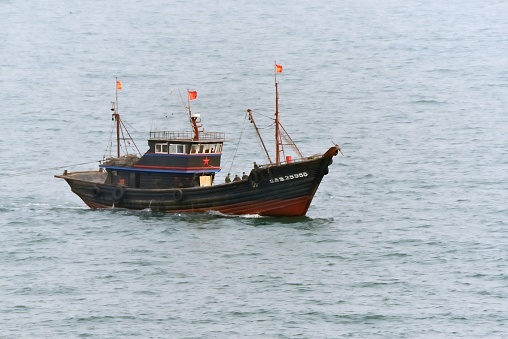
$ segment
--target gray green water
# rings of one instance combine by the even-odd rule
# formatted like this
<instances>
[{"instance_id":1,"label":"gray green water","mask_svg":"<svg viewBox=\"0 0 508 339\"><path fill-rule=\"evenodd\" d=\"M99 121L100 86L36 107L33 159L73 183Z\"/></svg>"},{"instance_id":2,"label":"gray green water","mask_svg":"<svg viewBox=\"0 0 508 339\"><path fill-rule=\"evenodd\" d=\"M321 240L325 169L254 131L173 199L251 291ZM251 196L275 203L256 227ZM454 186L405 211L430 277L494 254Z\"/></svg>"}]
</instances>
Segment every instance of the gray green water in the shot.
<instances>
[{"instance_id":1,"label":"gray green water","mask_svg":"<svg viewBox=\"0 0 508 339\"><path fill-rule=\"evenodd\" d=\"M508 178L507 125L508 58L508 3L501 1L440 2L390 1L281 1L121 1L47 1L39 4L0 0L0 264L0 338L100 337L187 338L503 338L508 334ZM229 141L224 150L225 167L239 174L254 161L263 162L262 151L250 129L243 130L245 110L250 108L261 117L273 114L273 60L285 66L279 77L282 122L306 155L324 151L335 141L346 155L335 159L305 218L281 219L211 215L163 215L145 211L91 211L60 181L51 177L64 169L94 169L96 165L68 166L102 159L111 129L109 102L114 100L114 79L119 76L124 86L119 98L122 115L132 125L138 146L144 151L147 133L152 126L186 127L178 90L195 89L200 93L193 106L209 131L225 131ZM269 140L269 122L261 126ZM241 134L242 142L231 164Z\"/></svg>"}]
</instances>

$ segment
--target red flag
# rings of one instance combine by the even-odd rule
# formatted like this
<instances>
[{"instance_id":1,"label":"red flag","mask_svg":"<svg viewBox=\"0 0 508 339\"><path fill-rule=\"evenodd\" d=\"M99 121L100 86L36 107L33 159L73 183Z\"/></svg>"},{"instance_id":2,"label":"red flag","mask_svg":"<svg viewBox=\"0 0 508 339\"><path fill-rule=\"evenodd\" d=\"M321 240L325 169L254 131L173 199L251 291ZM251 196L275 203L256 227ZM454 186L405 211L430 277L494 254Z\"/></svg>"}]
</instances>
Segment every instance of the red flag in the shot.
<instances>
[{"instance_id":1,"label":"red flag","mask_svg":"<svg viewBox=\"0 0 508 339\"><path fill-rule=\"evenodd\" d=\"M188 96L189 100L195 100L197 97L197 91L188 91Z\"/></svg>"},{"instance_id":2,"label":"red flag","mask_svg":"<svg viewBox=\"0 0 508 339\"><path fill-rule=\"evenodd\" d=\"M116 86L117 90L121 90L122 88L122 84L118 79L116 82Z\"/></svg>"},{"instance_id":3,"label":"red flag","mask_svg":"<svg viewBox=\"0 0 508 339\"><path fill-rule=\"evenodd\" d=\"M282 73L283 68L282 65L277 64L275 65L276 69L276 73Z\"/></svg>"}]
</instances>

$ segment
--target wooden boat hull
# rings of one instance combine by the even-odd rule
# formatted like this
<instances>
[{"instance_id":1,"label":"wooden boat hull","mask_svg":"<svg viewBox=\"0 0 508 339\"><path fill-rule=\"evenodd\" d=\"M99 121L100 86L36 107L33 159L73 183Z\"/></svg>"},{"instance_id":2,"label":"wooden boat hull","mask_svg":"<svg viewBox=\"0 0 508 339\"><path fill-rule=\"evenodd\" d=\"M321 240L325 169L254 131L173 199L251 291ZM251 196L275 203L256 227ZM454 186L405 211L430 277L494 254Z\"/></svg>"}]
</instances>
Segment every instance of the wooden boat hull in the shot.
<instances>
[{"instance_id":1,"label":"wooden boat hull","mask_svg":"<svg viewBox=\"0 0 508 339\"><path fill-rule=\"evenodd\" d=\"M65 179L70 186L72 191L80 197L90 208L122 208L136 210L148 209L155 211L170 213L195 213L215 211L225 214L239 215L254 214L264 216L302 216L306 214L316 191L323 178L328 172L328 167L332 162L332 158L338 153L338 146L333 146L324 155L308 158L302 161L275 166L269 166L252 170L248 179L235 182L203 187L156 189L142 189L104 183L107 175L103 172L97 171L66 173L54 177Z\"/></svg>"}]
</instances>

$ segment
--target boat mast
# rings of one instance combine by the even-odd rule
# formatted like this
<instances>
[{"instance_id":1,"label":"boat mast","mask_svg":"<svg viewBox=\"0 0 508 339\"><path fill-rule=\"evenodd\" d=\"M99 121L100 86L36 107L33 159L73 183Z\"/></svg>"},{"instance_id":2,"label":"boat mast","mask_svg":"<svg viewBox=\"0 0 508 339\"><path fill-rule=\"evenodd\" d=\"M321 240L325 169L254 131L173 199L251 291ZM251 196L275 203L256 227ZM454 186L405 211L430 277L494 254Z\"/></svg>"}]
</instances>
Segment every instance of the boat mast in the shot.
<instances>
[{"instance_id":1,"label":"boat mast","mask_svg":"<svg viewBox=\"0 0 508 339\"><path fill-rule=\"evenodd\" d=\"M137 151L138 154L141 155L137 146L129 132L120 117L120 115L118 112L118 91L122 89L122 85L121 81L115 78L116 82L115 86L116 90L115 97L115 101L111 101L112 121L115 121L116 133L117 158L121 158L121 139L124 143L125 155L128 156L129 154L128 145ZM112 143L110 138L110 144L107 149L109 149L110 155L112 151ZM112 136L113 132L112 130L111 134ZM129 144L132 142L132 145Z\"/></svg>"},{"instance_id":2,"label":"boat mast","mask_svg":"<svg viewBox=\"0 0 508 339\"><path fill-rule=\"evenodd\" d=\"M118 111L118 90L122 88L122 85L120 81L119 82L117 77L115 78L116 82L116 89L115 102L114 113L113 115L116 122L116 128L117 148L117 157L120 158L120 117Z\"/></svg>"},{"instance_id":3,"label":"boat mast","mask_svg":"<svg viewBox=\"0 0 508 339\"><path fill-rule=\"evenodd\" d=\"M278 65L275 61L275 116L275 132L276 154L276 165L280 165L280 137L279 122L278 101L279 100L278 93L278 84L277 79L276 77L277 73L282 72L282 66Z\"/></svg>"}]
</instances>

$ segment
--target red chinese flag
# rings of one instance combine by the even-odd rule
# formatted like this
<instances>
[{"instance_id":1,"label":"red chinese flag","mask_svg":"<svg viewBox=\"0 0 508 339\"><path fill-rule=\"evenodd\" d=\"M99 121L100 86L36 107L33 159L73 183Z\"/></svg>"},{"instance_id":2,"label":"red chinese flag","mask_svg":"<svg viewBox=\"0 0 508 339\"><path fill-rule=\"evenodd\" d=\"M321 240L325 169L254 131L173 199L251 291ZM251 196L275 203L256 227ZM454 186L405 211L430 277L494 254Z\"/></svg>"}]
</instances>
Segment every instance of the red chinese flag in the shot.
<instances>
[{"instance_id":1,"label":"red chinese flag","mask_svg":"<svg viewBox=\"0 0 508 339\"><path fill-rule=\"evenodd\" d=\"M197 97L197 91L188 91L188 96L189 100L195 100Z\"/></svg>"},{"instance_id":2,"label":"red chinese flag","mask_svg":"<svg viewBox=\"0 0 508 339\"><path fill-rule=\"evenodd\" d=\"M277 64L275 65L276 69L276 73L282 73L283 68L282 65Z\"/></svg>"},{"instance_id":3,"label":"red chinese flag","mask_svg":"<svg viewBox=\"0 0 508 339\"><path fill-rule=\"evenodd\" d=\"M122 88L122 84L118 79L116 82L116 86L117 90L121 90Z\"/></svg>"}]
</instances>

